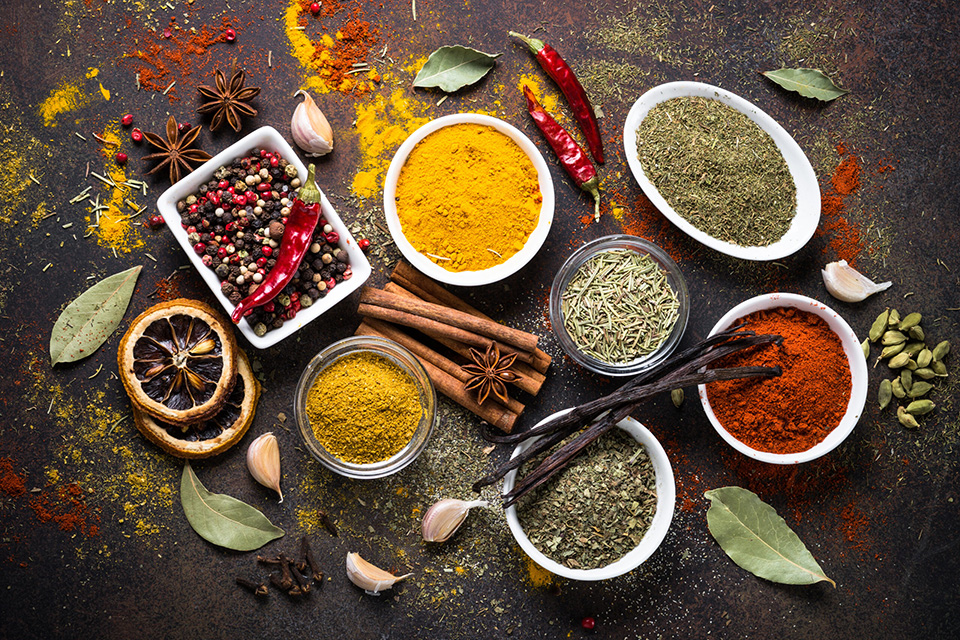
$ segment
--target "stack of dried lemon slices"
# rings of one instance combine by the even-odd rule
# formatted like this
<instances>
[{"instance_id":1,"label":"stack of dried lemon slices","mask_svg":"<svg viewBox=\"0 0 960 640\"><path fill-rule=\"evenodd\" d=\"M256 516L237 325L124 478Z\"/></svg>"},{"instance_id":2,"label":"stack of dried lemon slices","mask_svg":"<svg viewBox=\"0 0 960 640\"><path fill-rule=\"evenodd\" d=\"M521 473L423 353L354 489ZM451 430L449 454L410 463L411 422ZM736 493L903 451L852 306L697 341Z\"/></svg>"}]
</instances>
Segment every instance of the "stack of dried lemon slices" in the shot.
<instances>
[{"instance_id":1,"label":"stack of dried lemon slices","mask_svg":"<svg viewBox=\"0 0 960 640\"><path fill-rule=\"evenodd\" d=\"M182 298L155 305L136 318L120 342L118 360L121 379L130 398L136 425L148 439L175 456L186 458L205 458L224 451L239 441L252 423L260 390L247 358L237 344L229 322L206 304Z\"/></svg>"}]
</instances>

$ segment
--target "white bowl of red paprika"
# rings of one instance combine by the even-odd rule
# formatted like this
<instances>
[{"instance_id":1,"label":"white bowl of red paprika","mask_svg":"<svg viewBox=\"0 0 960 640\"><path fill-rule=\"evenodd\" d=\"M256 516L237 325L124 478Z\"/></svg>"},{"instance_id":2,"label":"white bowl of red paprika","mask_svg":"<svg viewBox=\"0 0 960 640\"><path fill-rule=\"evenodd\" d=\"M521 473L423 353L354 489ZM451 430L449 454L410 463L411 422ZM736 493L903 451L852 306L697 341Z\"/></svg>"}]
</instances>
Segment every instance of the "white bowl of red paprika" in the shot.
<instances>
[{"instance_id":1,"label":"white bowl of red paprika","mask_svg":"<svg viewBox=\"0 0 960 640\"><path fill-rule=\"evenodd\" d=\"M301 181L307 178L307 170L293 149L273 127L262 127L242 138L216 155L166 190L158 199L157 206L171 232L214 295L230 316L236 307L222 291L220 280L212 268L206 265L191 243L177 203L198 192L199 188L210 180L221 167L229 166L237 159L247 155L255 148L279 153L281 157L294 166ZM303 306L292 318L285 320L280 327L259 335L247 318L241 319L237 327L250 344L259 349L266 349L288 337L330 309L360 287L371 273L371 267L357 242L336 213L326 196L321 193L321 219L325 220L339 237L337 244L341 251L346 251L352 275L335 286L310 306Z\"/></svg>"},{"instance_id":2,"label":"white bowl of red paprika","mask_svg":"<svg viewBox=\"0 0 960 640\"><path fill-rule=\"evenodd\" d=\"M784 369L780 377L731 381L699 386L699 396L707 417L723 440L742 453L754 459L773 464L795 464L811 461L832 451L850 435L862 414L867 394L868 373L866 361L856 334L838 313L819 301L798 294L772 293L755 297L738 304L720 319L711 332L711 336L744 322L744 329L761 334L771 333L783 336L783 343L749 349L716 366L779 365Z\"/></svg>"}]
</instances>

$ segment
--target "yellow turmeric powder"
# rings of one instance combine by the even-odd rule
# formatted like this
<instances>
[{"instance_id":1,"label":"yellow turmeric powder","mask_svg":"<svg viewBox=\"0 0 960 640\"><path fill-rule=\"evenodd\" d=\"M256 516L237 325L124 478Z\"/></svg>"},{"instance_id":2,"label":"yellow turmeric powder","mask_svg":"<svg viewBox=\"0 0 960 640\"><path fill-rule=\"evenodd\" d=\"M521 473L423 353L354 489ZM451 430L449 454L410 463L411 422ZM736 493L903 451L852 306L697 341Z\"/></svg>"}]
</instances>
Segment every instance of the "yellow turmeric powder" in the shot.
<instances>
[{"instance_id":1,"label":"yellow turmeric powder","mask_svg":"<svg viewBox=\"0 0 960 640\"><path fill-rule=\"evenodd\" d=\"M385 357L369 352L348 355L335 362L318 374L308 392L305 407L311 429L317 440L330 454L343 461L356 464L368 464L389 459L410 442L420 422L423 412L418 389L412 377Z\"/></svg>"},{"instance_id":2,"label":"yellow turmeric powder","mask_svg":"<svg viewBox=\"0 0 960 640\"><path fill-rule=\"evenodd\" d=\"M538 223L542 201L537 172L529 158L512 139L490 126L475 124L456 124L439 129L420 141L410 154L401 170L396 191L396 206L403 234L415 249L449 271L470 271L487 269L502 263L521 250Z\"/></svg>"}]
</instances>

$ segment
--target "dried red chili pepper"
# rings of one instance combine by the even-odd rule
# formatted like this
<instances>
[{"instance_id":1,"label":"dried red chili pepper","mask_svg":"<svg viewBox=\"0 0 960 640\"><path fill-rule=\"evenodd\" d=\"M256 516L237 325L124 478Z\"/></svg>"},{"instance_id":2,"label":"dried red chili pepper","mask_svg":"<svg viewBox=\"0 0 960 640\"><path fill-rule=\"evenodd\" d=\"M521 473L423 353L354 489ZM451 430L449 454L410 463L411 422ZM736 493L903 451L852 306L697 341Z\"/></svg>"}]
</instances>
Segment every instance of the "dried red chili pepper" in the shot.
<instances>
[{"instance_id":1,"label":"dried red chili pepper","mask_svg":"<svg viewBox=\"0 0 960 640\"><path fill-rule=\"evenodd\" d=\"M584 150L561 125L541 107L528 85L524 85L523 90L527 101L528 111L558 157L563 167L579 188L592 195L595 201L595 220L599 221L600 216L599 207L600 203L599 182L597 171Z\"/></svg>"},{"instance_id":2,"label":"dried red chili pepper","mask_svg":"<svg viewBox=\"0 0 960 640\"><path fill-rule=\"evenodd\" d=\"M539 40L530 38L510 30L509 34L522 40L535 55L541 66L556 83L568 101L577 122L587 141L590 151L598 163L604 164L602 141L595 113L583 87L570 67L552 47Z\"/></svg>"},{"instance_id":3,"label":"dried red chili pepper","mask_svg":"<svg viewBox=\"0 0 960 640\"><path fill-rule=\"evenodd\" d=\"M275 298L292 279L310 246L313 234L320 218L321 202L321 193L315 182L315 165L309 164L307 178L290 208L287 218L276 264L254 292L240 301L231 315L232 321L237 324L248 310L267 304Z\"/></svg>"}]
</instances>

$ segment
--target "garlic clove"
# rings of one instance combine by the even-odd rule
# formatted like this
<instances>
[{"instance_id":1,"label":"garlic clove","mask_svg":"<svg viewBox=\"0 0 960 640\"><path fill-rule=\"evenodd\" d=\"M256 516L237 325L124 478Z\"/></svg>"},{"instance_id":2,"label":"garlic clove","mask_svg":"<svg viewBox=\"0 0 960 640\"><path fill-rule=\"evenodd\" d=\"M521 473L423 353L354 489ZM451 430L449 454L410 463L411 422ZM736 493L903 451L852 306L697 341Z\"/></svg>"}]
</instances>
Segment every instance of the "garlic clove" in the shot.
<instances>
[{"instance_id":1,"label":"garlic clove","mask_svg":"<svg viewBox=\"0 0 960 640\"><path fill-rule=\"evenodd\" d=\"M412 573L396 576L373 565L362 558L358 553L350 552L346 558L346 572L350 581L370 595L379 595L380 591L391 589L394 584L412 575Z\"/></svg>"},{"instance_id":2,"label":"garlic clove","mask_svg":"<svg viewBox=\"0 0 960 640\"><path fill-rule=\"evenodd\" d=\"M248 446L246 459L248 469L255 480L264 486L275 490L280 496L280 503L284 500L280 487L280 458L278 442L272 432L267 432L256 439Z\"/></svg>"},{"instance_id":3,"label":"garlic clove","mask_svg":"<svg viewBox=\"0 0 960 640\"><path fill-rule=\"evenodd\" d=\"M294 96L303 94L304 100L296 108L291 119L291 130L292 136L297 145L302 148L307 156L322 156L333 151L333 134L329 123L312 98L308 93L299 89Z\"/></svg>"},{"instance_id":4,"label":"garlic clove","mask_svg":"<svg viewBox=\"0 0 960 640\"><path fill-rule=\"evenodd\" d=\"M422 522L422 535L424 540L428 542L445 542L453 535L465 520L471 508L481 506L487 506L488 502L484 500L466 501L455 499L441 499L429 508L424 515Z\"/></svg>"},{"instance_id":5,"label":"garlic clove","mask_svg":"<svg viewBox=\"0 0 960 640\"><path fill-rule=\"evenodd\" d=\"M824 283L829 293L837 299L847 302L857 302L865 299L872 294L885 290L891 286L893 282L876 283L861 274L853 268L849 266L845 260L828 264L821 271Z\"/></svg>"}]
</instances>

